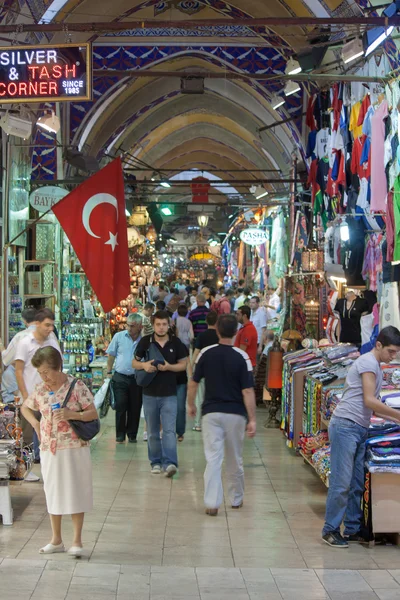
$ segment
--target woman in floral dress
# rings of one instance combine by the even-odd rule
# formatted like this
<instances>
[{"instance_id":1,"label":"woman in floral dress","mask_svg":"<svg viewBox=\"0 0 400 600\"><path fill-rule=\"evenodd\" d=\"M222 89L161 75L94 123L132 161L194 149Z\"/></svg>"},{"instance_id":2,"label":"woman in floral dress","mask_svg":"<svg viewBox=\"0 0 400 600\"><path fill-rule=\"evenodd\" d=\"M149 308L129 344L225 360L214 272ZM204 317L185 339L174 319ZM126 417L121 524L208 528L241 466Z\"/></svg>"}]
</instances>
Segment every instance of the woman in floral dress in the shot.
<instances>
[{"instance_id":1,"label":"woman in floral dress","mask_svg":"<svg viewBox=\"0 0 400 600\"><path fill-rule=\"evenodd\" d=\"M50 516L52 531L52 541L40 549L39 553L46 554L65 552L61 529L62 515L70 514L72 518L74 537L72 546L67 553L77 557L82 555L82 541L81 536L84 519L84 513L91 510L93 505L92 473L89 443L79 438L69 423L71 419L87 422L98 418L92 395L81 379L77 381L68 402L68 407L52 410L52 404L58 403L62 406L74 378L62 373L62 358L59 352L50 346L37 350L32 359L32 364L37 370L43 381L26 400L22 407L22 413L36 431L40 440L41 464L47 507ZM34 411L39 411L41 415L40 423L36 417Z\"/></svg>"}]
</instances>

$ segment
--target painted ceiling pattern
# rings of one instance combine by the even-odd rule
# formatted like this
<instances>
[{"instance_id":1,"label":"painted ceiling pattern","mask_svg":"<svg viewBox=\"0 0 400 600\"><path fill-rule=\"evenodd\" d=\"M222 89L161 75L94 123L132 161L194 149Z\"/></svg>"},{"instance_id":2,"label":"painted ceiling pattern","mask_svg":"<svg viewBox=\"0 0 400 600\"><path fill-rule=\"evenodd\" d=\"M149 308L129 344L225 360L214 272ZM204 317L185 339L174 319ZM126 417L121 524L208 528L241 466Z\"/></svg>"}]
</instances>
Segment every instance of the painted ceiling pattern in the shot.
<instances>
[{"instance_id":1,"label":"painted ceiling pattern","mask_svg":"<svg viewBox=\"0 0 400 600\"><path fill-rule=\"evenodd\" d=\"M94 46L94 69L131 71L137 69L151 68L182 56L194 58L199 57L213 65L229 70L252 74L280 74L284 72L287 58L292 53L289 42L267 27L252 28L230 24L230 18L248 18L254 16L235 5L222 0L144 0L120 14L116 21L140 17L140 12L152 7L154 16L162 15L166 19L169 10L174 9L188 16L200 14L207 8L214 10L216 17L227 16L226 26L181 30L157 28L120 32L106 37L127 37L141 39L141 45L122 46L118 44L110 46L99 44ZM273 0L282 6L288 15L316 15L349 16L357 13L357 5L364 7L370 5L367 0L280 0ZM100 75L97 70L94 79L94 102L71 103L71 126L70 139L76 139L84 124L109 94L110 90L120 79L109 74ZM53 0L3 0L0 10L0 22L12 21L17 13L30 13L35 21L39 21ZM302 149L301 131L304 93L308 86L303 86L301 93L288 97L284 108L280 110L281 117L292 116L295 120L287 125L297 146ZM35 147L33 158L35 178L52 180L56 171L55 152ZM108 146L141 116L156 106L163 104L180 92L176 90L153 100L130 115L120 124L107 142ZM240 46L225 47L219 43L201 45L201 38L219 36L234 42L234 37L249 38L259 37L272 47L245 47L242 42ZM263 100L269 100L271 95L282 88L281 82L267 82L254 79L246 81L246 85L257 92ZM388 41L385 47L393 66L397 64L397 50L394 42ZM176 44L180 37L199 39L195 45L182 47ZM143 45L143 40L147 37L162 39L162 43ZM46 135L38 132L36 136L36 142L47 143ZM84 0L76 0L70 12L71 16ZM35 33L37 40L42 40L44 36ZM260 0L261 8L268 0ZM237 5L242 0L233 0ZM95 41L98 36L94 36L91 41Z\"/></svg>"}]
</instances>

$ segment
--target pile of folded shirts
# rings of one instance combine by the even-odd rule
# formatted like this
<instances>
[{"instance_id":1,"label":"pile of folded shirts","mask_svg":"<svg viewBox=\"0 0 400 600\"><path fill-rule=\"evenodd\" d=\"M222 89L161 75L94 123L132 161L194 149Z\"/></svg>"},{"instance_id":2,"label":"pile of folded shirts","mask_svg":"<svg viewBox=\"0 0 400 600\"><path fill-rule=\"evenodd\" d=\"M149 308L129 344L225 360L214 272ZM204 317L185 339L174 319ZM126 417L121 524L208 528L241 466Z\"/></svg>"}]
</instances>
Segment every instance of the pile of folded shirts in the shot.
<instances>
[{"instance_id":1,"label":"pile of folded shirts","mask_svg":"<svg viewBox=\"0 0 400 600\"><path fill-rule=\"evenodd\" d=\"M377 423L370 428L369 437L367 441L367 466L369 471L373 473L383 472L400 473L400 427L396 424L389 422L383 422L380 427L380 432L378 432L379 424Z\"/></svg>"}]
</instances>

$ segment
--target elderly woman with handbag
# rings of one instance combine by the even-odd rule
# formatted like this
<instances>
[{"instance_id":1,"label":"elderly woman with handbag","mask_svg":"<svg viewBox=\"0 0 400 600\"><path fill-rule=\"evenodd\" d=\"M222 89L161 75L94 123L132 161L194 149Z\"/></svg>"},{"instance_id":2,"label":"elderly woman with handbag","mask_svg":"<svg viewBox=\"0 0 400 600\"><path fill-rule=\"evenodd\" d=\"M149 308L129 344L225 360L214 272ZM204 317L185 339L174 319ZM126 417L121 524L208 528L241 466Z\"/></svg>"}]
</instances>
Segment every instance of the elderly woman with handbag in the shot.
<instances>
[{"instance_id":1,"label":"elderly woman with handbag","mask_svg":"<svg viewBox=\"0 0 400 600\"><path fill-rule=\"evenodd\" d=\"M100 427L96 410L91 393L81 380L76 380L62 372L62 358L59 352L52 347L38 349L32 359L32 364L37 370L43 381L25 401L22 407L22 413L37 433L41 444L41 464L47 507L50 516L52 532L51 542L39 550L40 554L51 554L65 551L61 533L62 516L70 514L72 518L74 537L72 546L67 553L78 558L83 553L81 536L85 512L91 511L93 505L92 474L89 440L98 432ZM36 418L35 411L39 411L41 415L40 423Z\"/></svg>"}]
</instances>

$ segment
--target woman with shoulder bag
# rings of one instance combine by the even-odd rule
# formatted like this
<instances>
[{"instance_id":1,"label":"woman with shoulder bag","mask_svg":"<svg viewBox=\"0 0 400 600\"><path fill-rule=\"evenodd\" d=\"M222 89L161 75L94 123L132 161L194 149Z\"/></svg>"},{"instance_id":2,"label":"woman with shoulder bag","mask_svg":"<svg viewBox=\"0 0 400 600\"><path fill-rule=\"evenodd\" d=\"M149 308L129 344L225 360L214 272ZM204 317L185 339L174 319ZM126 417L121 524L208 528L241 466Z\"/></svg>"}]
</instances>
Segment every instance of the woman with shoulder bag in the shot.
<instances>
[{"instance_id":1,"label":"woman with shoulder bag","mask_svg":"<svg viewBox=\"0 0 400 600\"><path fill-rule=\"evenodd\" d=\"M98 417L91 393L81 380L76 380L62 372L62 358L59 352L50 346L37 350L32 359L32 364L37 370L43 381L25 401L22 407L22 414L36 431L41 443L41 464L47 507L50 516L52 532L51 542L39 550L41 554L65 552L61 530L62 516L70 514L72 518L74 537L72 546L67 553L78 558L83 552L81 536L85 513L91 510L93 506L92 471L89 442L98 429ZM41 412L41 422L36 419L34 411Z\"/></svg>"}]
</instances>

